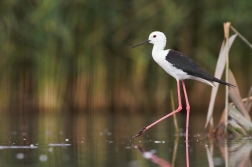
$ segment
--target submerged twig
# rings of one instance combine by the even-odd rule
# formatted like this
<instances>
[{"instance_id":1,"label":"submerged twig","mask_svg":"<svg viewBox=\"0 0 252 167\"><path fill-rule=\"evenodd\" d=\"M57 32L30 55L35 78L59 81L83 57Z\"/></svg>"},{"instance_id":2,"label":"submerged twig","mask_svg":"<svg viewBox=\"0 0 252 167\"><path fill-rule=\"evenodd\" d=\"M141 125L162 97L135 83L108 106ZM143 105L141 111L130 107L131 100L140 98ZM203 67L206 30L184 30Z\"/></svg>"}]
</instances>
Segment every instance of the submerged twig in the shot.
<instances>
[{"instance_id":1,"label":"submerged twig","mask_svg":"<svg viewBox=\"0 0 252 167\"><path fill-rule=\"evenodd\" d=\"M176 133L179 133L179 130L177 120L176 114L173 114L174 124ZM170 91L171 103L172 111L176 110L175 109L175 107L174 100L172 90Z\"/></svg>"},{"instance_id":2,"label":"submerged twig","mask_svg":"<svg viewBox=\"0 0 252 167\"><path fill-rule=\"evenodd\" d=\"M175 166L175 161L177 156L178 144L178 140L179 142L178 137L179 137L177 134L177 138L175 140L174 149L172 157L172 166Z\"/></svg>"}]
</instances>

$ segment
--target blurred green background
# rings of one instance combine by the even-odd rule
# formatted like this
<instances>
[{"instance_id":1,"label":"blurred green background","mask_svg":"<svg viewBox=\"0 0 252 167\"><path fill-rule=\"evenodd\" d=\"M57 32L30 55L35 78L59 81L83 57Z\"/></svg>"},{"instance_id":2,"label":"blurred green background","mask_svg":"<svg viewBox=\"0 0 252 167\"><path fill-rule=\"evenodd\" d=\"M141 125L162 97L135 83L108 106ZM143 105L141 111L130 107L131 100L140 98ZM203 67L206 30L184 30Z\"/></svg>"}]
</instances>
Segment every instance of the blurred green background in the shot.
<instances>
[{"instance_id":1,"label":"blurred green background","mask_svg":"<svg viewBox=\"0 0 252 167\"><path fill-rule=\"evenodd\" d=\"M165 33L167 37L167 48L172 48L189 56L209 73L214 74L215 66L223 38L223 23L229 21L244 36L251 42L252 38L252 5L251 0L234 1L202 0L189 1L185 0L161 0L155 1L151 0L123 1L114 0L108 1L94 0L90 1L80 0L8 0L0 2L0 112L34 112L43 111L94 112L135 112L140 110L144 113L170 111L170 91L172 90L176 100L176 81L167 74L152 60L151 53L152 45L146 45L132 50L128 48L147 39L150 33L157 30ZM252 50L237 37L230 51L230 67L233 71L242 95L245 98L252 82ZM186 81L191 106L196 109L200 107L207 108L209 102L211 87L197 81ZM221 110L224 105L223 95L224 87L222 86L216 104Z\"/></svg>"}]
</instances>

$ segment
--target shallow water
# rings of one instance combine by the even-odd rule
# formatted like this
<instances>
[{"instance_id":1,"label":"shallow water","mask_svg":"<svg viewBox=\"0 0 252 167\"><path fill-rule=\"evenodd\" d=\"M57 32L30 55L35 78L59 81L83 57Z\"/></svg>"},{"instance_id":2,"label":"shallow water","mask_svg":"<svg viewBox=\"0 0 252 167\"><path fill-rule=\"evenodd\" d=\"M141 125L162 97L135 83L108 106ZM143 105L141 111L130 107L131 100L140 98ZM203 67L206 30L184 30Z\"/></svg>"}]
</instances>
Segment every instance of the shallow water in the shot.
<instances>
[{"instance_id":1,"label":"shallow water","mask_svg":"<svg viewBox=\"0 0 252 167\"><path fill-rule=\"evenodd\" d=\"M140 129L161 116L146 117L133 115L122 116L108 115L98 116L94 114L90 115L72 114L54 114L22 114L13 116L9 115L1 115L0 140L0 166L84 166L107 167L116 166L120 167L171 166L186 166L187 159L186 152L186 145L183 127L184 116L178 114L178 121L181 128L178 134L174 132L174 127L172 117L166 120L152 128L138 138L131 139ZM250 138L245 138L241 140L222 141L212 140L208 140L205 134L204 125L200 120L205 120L199 116L192 116L190 122L190 126L188 148L188 159L190 167L197 167L214 166L218 167L225 166L245 166L251 164L251 158L250 154L252 146Z\"/></svg>"}]
</instances>

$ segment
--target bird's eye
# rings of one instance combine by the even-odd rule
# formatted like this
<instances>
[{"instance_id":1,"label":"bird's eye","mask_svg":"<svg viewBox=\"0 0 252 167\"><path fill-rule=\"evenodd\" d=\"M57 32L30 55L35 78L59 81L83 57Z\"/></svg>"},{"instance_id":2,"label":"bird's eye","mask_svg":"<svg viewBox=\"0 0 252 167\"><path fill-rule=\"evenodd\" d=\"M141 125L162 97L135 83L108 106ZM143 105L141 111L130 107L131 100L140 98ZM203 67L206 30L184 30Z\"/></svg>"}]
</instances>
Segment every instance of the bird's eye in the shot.
<instances>
[{"instance_id":1,"label":"bird's eye","mask_svg":"<svg viewBox=\"0 0 252 167\"><path fill-rule=\"evenodd\" d=\"M153 38L156 38L156 35L153 35Z\"/></svg>"}]
</instances>

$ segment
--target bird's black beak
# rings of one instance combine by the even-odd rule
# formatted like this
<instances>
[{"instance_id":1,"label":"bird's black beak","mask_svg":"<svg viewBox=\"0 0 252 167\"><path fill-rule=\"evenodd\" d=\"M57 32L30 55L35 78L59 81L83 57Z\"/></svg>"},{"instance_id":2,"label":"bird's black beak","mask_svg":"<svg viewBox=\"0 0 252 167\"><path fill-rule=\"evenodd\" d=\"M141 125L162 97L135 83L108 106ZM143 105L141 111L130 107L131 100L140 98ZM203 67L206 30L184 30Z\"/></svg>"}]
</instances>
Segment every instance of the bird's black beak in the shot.
<instances>
[{"instance_id":1,"label":"bird's black beak","mask_svg":"<svg viewBox=\"0 0 252 167\"><path fill-rule=\"evenodd\" d=\"M130 49L137 47L141 45L146 44L150 42L150 40L145 40L147 41L144 41L141 43L131 47Z\"/></svg>"}]
</instances>

